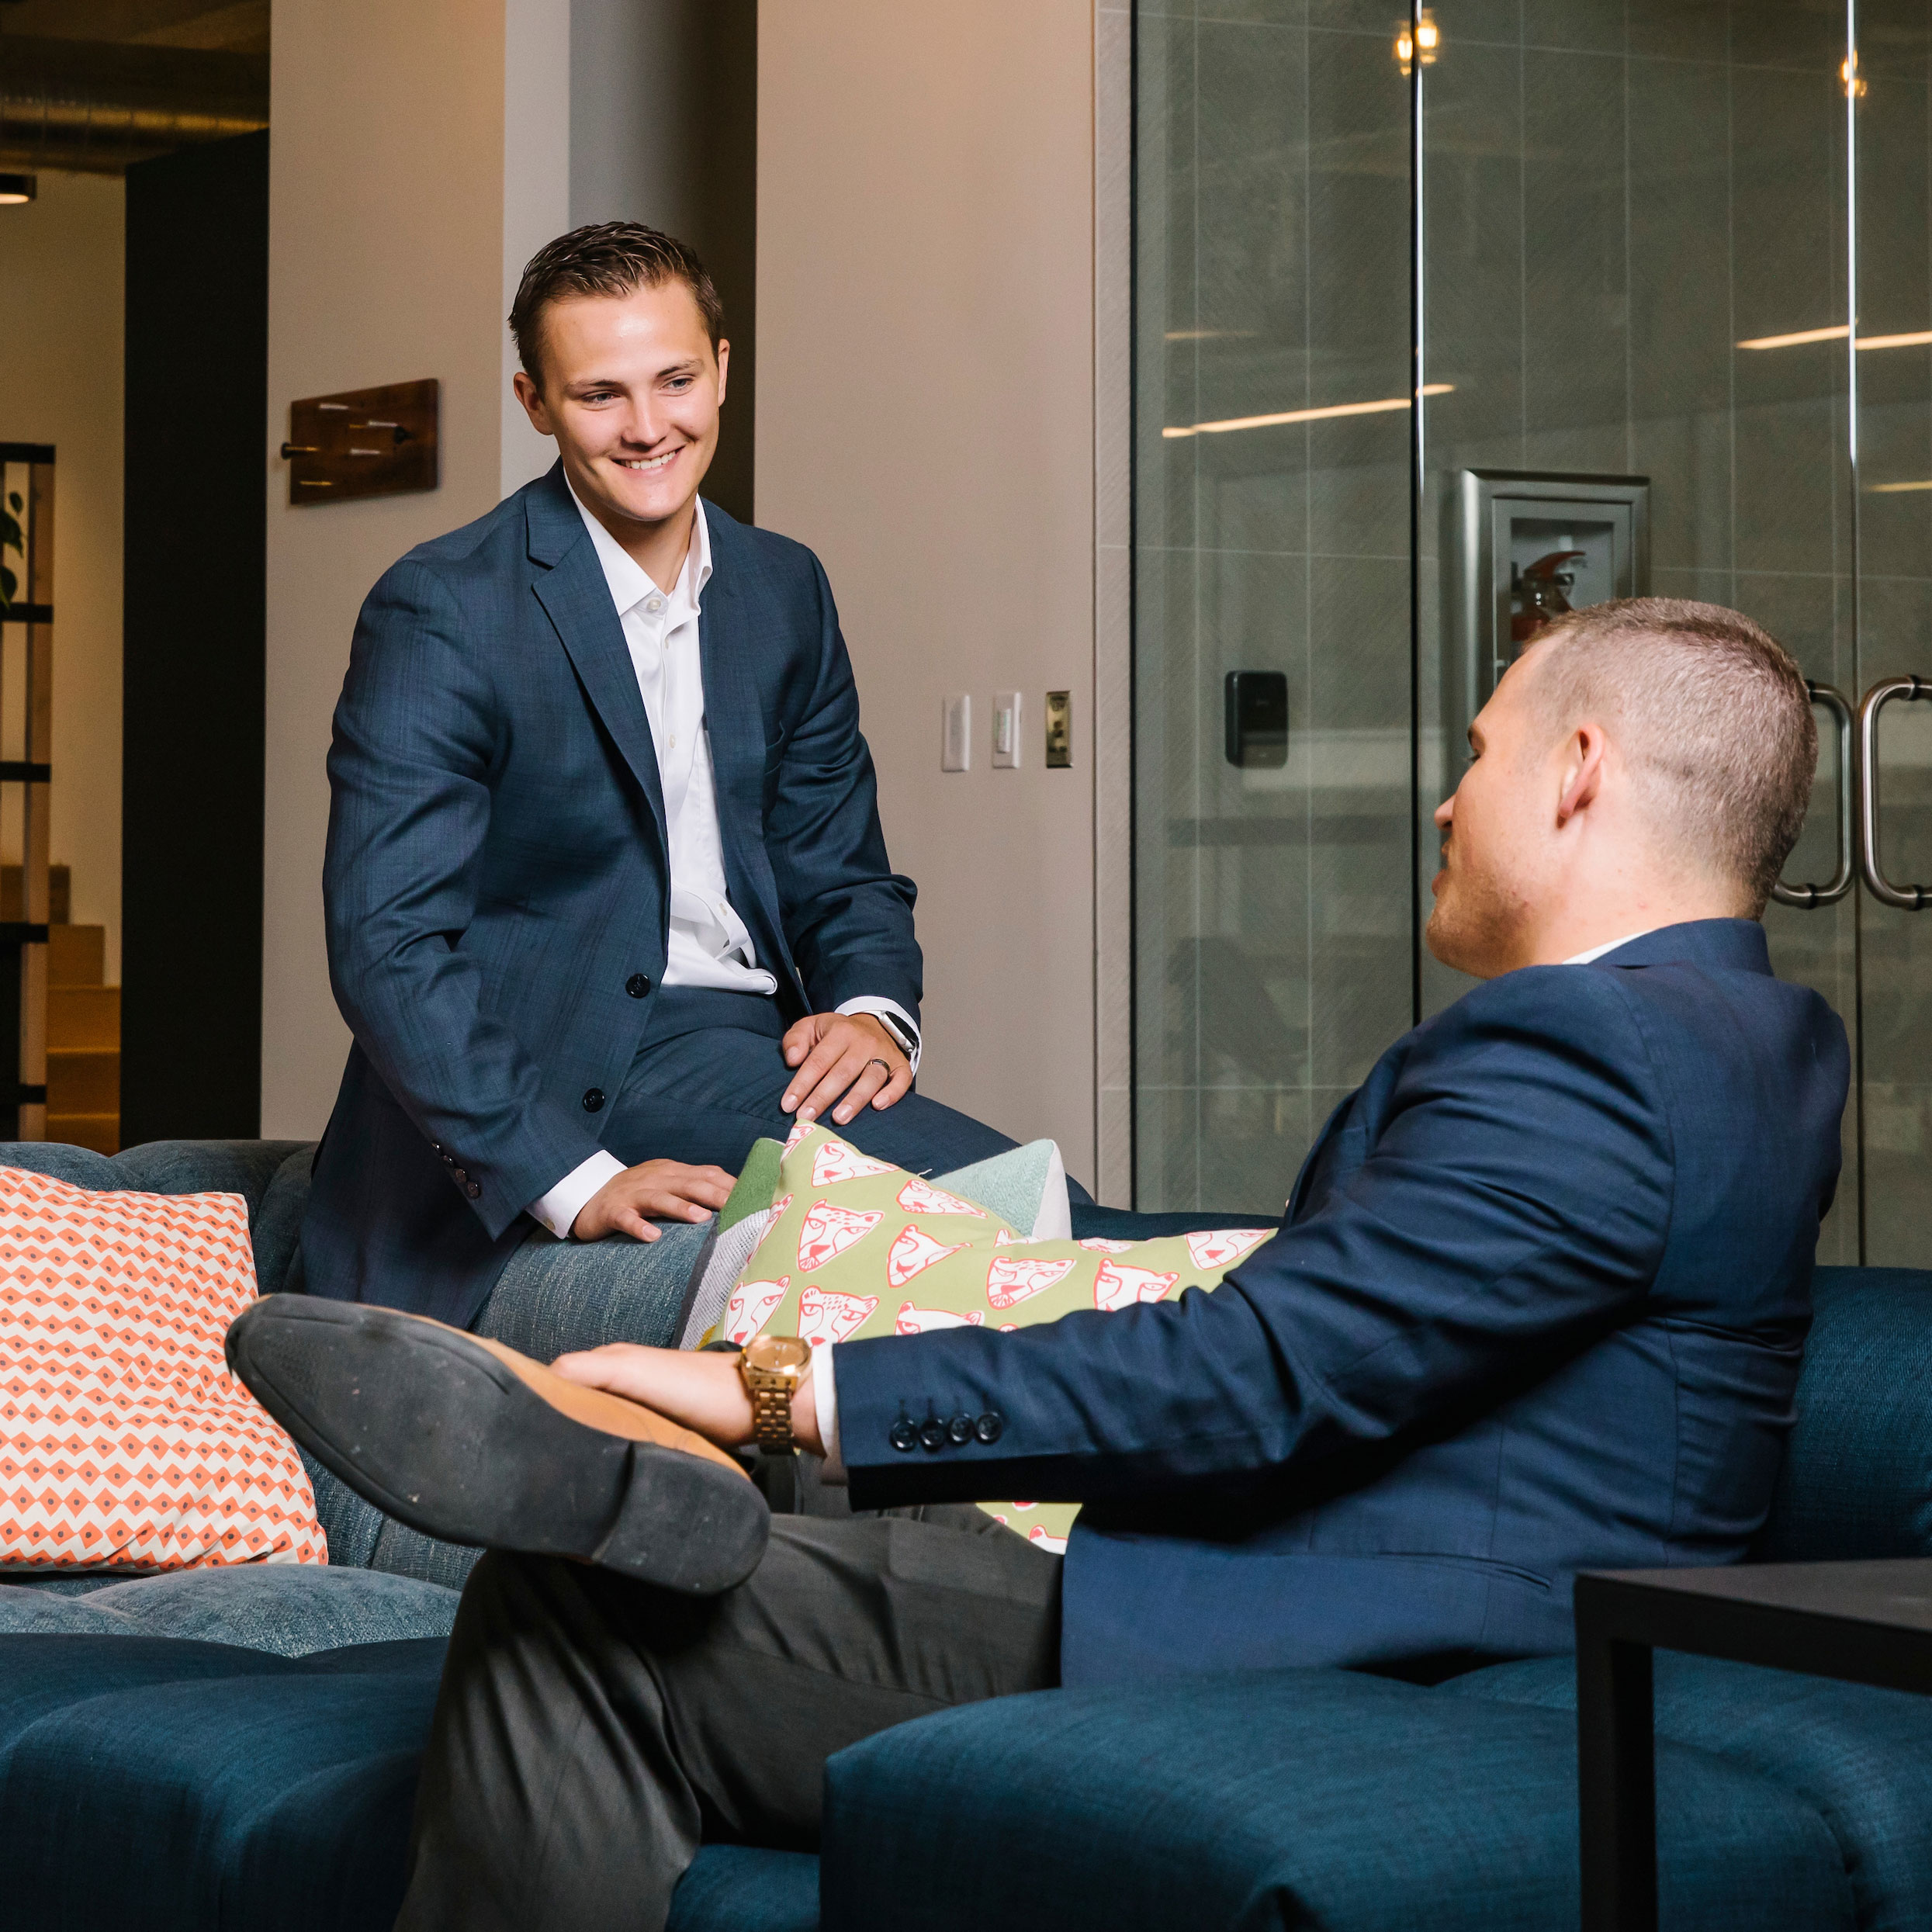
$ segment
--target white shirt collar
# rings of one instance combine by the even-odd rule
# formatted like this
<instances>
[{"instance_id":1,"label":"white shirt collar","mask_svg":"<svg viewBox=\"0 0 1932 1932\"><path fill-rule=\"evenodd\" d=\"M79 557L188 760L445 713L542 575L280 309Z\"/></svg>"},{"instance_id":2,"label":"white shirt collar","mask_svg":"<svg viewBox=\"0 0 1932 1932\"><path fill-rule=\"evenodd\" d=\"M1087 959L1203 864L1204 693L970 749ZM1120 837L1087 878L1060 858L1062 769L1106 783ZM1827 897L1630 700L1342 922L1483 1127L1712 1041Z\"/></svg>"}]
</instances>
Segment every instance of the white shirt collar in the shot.
<instances>
[{"instance_id":1,"label":"white shirt collar","mask_svg":"<svg viewBox=\"0 0 1932 1932\"><path fill-rule=\"evenodd\" d=\"M1643 929L1619 938L1575 954L1561 962L1567 965L1588 964L1614 951L1657 929Z\"/></svg>"},{"instance_id":2,"label":"white shirt collar","mask_svg":"<svg viewBox=\"0 0 1932 1932\"><path fill-rule=\"evenodd\" d=\"M649 576L576 497L566 477L566 483L595 549L620 618L659 590ZM712 569L708 526L702 500L694 502L693 536L677 582L667 595L673 625L694 615Z\"/></svg>"}]
</instances>

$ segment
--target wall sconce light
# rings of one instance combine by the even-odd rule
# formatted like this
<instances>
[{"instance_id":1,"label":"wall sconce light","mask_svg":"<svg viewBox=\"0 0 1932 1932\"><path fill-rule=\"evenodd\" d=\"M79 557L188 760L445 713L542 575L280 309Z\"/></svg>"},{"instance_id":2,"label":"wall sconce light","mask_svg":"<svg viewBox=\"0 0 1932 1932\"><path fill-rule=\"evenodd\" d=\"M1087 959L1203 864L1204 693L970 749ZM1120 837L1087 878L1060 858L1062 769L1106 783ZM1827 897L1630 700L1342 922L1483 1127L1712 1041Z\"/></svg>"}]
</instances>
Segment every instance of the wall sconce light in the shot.
<instances>
[{"instance_id":1,"label":"wall sconce light","mask_svg":"<svg viewBox=\"0 0 1932 1932\"><path fill-rule=\"evenodd\" d=\"M1867 82L1857 74L1857 55L1855 50L1841 64L1840 77L1846 95L1854 99L1864 96L1868 90Z\"/></svg>"},{"instance_id":2,"label":"wall sconce light","mask_svg":"<svg viewBox=\"0 0 1932 1932\"><path fill-rule=\"evenodd\" d=\"M33 202L36 198L37 186L36 177L29 174L0 173L0 205L19 205Z\"/></svg>"},{"instance_id":3,"label":"wall sconce light","mask_svg":"<svg viewBox=\"0 0 1932 1932\"><path fill-rule=\"evenodd\" d=\"M1404 78L1408 78L1419 46L1421 64L1425 68L1436 63L1441 34L1430 9L1423 9L1416 20L1412 36L1411 24L1407 19L1398 23L1394 47L1394 55Z\"/></svg>"}]
</instances>

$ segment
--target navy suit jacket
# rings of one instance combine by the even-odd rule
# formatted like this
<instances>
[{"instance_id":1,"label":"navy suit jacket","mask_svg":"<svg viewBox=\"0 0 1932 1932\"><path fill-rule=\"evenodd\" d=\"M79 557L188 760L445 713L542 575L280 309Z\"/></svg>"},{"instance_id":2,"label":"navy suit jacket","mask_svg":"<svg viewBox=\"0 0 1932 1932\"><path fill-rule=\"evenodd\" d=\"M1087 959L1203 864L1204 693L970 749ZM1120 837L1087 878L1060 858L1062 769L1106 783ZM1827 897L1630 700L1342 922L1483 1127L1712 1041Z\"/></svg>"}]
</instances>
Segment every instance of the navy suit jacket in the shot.
<instances>
[{"instance_id":1,"label":"navy suit jacket","mask_svg":"<svg viewBox=\"0 0 1932 1932\"><path fill-rule=\"evenodd\" d=\"M521 1210L594 1153L610 1110L587 1111L586 1093L618 1094L641 1040L667 955L669 871L663 802L649 723L606 577L559 466L474 524L412 551L380 580L362 607L334 728L324 893L331 985L355 1039L317 1165L301 1242L309 1290L408 1307L462 1326L473 1318L528 1226ZM701 601L701 660L728 888L788 1020L868 994L918 1012L922 961L912 930L913 884L889 869L852 673L826 575L809 550L706 505L714 569Z\"/></svg>"},{"instance_id":2,"label":"navy suit jacket","mask_svg":"<svg viewBox=\"0 0 1932 1932\"><path fill-rule=\"evenodd\" d=\"M1484 984L1398 1041L1328 1122L1297 1180L1282 1230L1217 1288L1121 1313L1083 1312L1012 1335L978 1328L843 1345L836 1356L841 1445L855 1507L1000 1497L1085 1501L1065 1556L1062 1667L1071 1684L1249 1667L1344 1664L1436 1674L1473 1661L1569 1648L1577 1571L1738 1560L1764 1518L1793 1407L1819 1226L1835 1189L1849 1061L1844 1027L1818 994L1773 978L1761 926L1723 919L1660 930L1590 965L1525 968ZM963 1412L1004 1418L997 1442L899 1453L888 1439L897 1419Z\"/></svg>"}]
</instances>

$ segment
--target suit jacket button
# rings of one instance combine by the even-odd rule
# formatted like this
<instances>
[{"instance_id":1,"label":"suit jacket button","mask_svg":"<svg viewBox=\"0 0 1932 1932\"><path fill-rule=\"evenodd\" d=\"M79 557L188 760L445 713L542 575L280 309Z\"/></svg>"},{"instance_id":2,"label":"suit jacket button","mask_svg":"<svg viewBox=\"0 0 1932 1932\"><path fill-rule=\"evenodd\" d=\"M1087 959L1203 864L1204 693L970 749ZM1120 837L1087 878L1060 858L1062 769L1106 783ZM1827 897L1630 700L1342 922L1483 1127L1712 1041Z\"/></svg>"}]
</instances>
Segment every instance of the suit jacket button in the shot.
<instances>
[{"instance_id":1,"label":"suit jacket button","mask_svg":"<svg viewBox=\"0 0 1932 1932\"><path fill-rule=\"evenodd\" d=\"M441 1144L432 1142L432 1151L439 1155L443 1155L444 1150Z\"/></svg>"},{"instance_id":2,"label":"suit jacket button","mask_svg":"<svg viewBox=\"0 0 1932 1932\"><path fill-rule=\"evenodd\" d=\"M468 1198L473 1200L480 1197L482 1190L480 1183L473 1179L466 1182L465 1191Z\"/></svg>"},{"instance_id":3,"label":"suit jacket button","mask_svg":"<svg viewBox=\"0 0 1932 1932\"><path fill-rule=\"evenodd\" d=\"M947 1432L951 1442L956 1446L963 1446L974 1440L975 1428L975 1419L970 1414L962 1411L951 1418L947 1425Z\"/></svg>"},{"instance_id":4,"label":"suit jacket button","mask_svg":"<svg viewBox=\"0 0 1932 1932\"><path fill-rule=\"evenodd\" d=\"M639 973L631 975L625 982L625 991L632 999L642 999L647 996L651 990L652 982L648 975Z\"/></svg>"},{"instance_id":5,"label":"suit jacket button","mask_svg":"<svg viewBox=\"0 0 1932 1932\"><path fill-rule=\"evenodd\" d=\"M929 1452L937 1452L946 1445L949 1439L948 1425L944 1421L933 1418L920 1425L918 1432L919 1441Z\"/></svg>"},{"instance_id":6,"label":"suit jacket button","mask_svg":"<svg viewBox=\"0 0 1932 1932\"><path fill-rule=\"evenodd\" d=\"M594 1113L601 1110L605 1103L606 1096L602 1089L594 1087L584 1092L581 1103L586 1111Z\"/></svg>"},{"instance_id":7,"label":"suit jacket button","mask_svg":"<svg viewBox=\"0 0 1932 1932\"><path fill-rule=\"evenodd\" d=\"M452 1169L454 1178L460 1183L466 1182L469 1177L466 1170L459 1165Z\"/></svg>"},{"instance_id":8,"label":"suit jacket button","mask_svg":"<svg viewBox=\"0 0 1932 1932\"><path fill-rule=\"evenodd\" d=\"M996 1411L988 1411L980 1415L973 1426L974 1432L981 1443L989 1446L999 1441L1003 1431L1003 1418Z\"/></svg>"},{"instance_id":9,"label":"suit jacket button","mask_svg":"<svg viewBox=\"0 0 1932 1932\"><path fill-rule=\"evenodd\" d=\"M452 1155L438 1149L443 1163L445 1166L454 1168L455 1162Z\"/></svg>"},{"instance_id":10,"label":"suit jacket button","mask_svg":"<svg viewBox=\"0 0 1932 1932\"><path fill-rule=\"evenodd\" d=\"M902 1417L892 1427L888 1439L894 1449L902 1452L909 1452L919 1446L920 1438L918 1428L909 1419Z\"/></svg>"}]
</instances>

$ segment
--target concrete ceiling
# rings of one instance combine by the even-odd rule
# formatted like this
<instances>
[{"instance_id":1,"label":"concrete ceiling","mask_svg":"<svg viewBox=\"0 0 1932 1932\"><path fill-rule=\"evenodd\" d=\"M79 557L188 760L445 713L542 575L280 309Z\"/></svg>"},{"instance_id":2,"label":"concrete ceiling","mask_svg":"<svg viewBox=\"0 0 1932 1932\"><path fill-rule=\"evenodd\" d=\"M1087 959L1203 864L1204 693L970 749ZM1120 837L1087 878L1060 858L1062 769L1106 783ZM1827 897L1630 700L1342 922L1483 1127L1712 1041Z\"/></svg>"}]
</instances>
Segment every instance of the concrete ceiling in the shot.
<instances>
[{"instance_id":1,"label":"concrete ceiling","mask_svg":"<svg viewBox=\"0 0 1932 1932\"><path fill-rule=\"evenodd\" d=\"M270 0L0 0L0 168L66 169L119 175L128 164L203 142L255 130L267 126Z\"/></svg>"},{"instance_id":2,"label":"concrete ceiling","mask_svg":"<svg viewBox=\"0 0 1932 1932\"><path fill-rule=\"evenodd\" d=\"M0 0L0 36L29 36L74 41L106 41L137 45L265 55L270 43L270 0L230 0L228 4L209 5L207 0Z\"/></svg>"}]
</instances>

